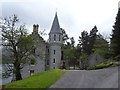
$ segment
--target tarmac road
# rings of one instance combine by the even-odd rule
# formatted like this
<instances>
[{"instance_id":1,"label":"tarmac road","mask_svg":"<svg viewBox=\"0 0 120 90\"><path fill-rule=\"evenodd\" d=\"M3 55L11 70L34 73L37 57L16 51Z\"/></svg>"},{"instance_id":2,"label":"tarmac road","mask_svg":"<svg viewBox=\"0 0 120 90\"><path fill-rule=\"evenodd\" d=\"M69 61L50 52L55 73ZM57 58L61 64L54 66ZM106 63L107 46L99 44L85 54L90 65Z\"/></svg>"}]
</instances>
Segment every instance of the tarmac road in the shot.
<instances>
[{"instance_id":1,"label":"tarmac road","mask_svg":"<svg viewBox=\"0 0 120 90\"><path fill-rule=\"evenodd\" d=\"M96 70L66 70L68 71L64 74L63 75L60 80L59 80L49 88L118 88L118 67L113 67L111 68L102 69Z\"/></svg>"}]
</instances>

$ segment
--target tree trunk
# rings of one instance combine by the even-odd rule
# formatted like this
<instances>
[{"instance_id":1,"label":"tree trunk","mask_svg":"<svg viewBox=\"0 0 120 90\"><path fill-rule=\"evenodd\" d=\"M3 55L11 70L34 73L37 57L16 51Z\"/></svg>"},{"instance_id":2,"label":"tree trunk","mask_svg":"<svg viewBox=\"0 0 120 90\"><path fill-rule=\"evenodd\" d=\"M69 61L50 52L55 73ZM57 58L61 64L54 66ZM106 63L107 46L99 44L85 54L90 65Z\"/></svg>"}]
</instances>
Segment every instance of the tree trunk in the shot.
<instances>
[{"instance_id":1,"label":"tree trunk","mask_svg":"<svg viewBox=\"0 0 120 90\"><path fill-rule=\"evenodd\" d=\"M15 54L14 52L15 58L14 68L14 72L16 80L17 81L18 80L22 80L22 78L20 70L21 69L20 66L20 62L19 61L17 51Z\"/></svg>"},{"instance_id":2,"label":"tree trunk","mask_svg":"<svg viewBox=\"0 0 120 90\"><path fill-rule=\"evenodd\" d=\"M17 81L18 80L22 80L22 78L20 70L20 64L17 62L18 63L14 64L15 71L14 72L16 80Z\"/></svg>"}]
</instances>

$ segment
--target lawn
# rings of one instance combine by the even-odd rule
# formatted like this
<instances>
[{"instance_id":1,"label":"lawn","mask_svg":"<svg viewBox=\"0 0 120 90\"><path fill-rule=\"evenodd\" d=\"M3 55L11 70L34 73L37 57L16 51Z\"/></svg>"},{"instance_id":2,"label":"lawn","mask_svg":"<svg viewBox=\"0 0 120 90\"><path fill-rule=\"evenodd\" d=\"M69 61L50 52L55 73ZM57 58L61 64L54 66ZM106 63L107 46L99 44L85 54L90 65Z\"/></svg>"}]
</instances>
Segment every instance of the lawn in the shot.
<instances>
[{"instance_id":1,"label":"lawn","mask_svg":"<svg viewBox=\"0 0 120 90\"><path fill-rule=\"evenodd\" d=\"M48 88L49 87L58 80L65 71L63 70L58 69L54 69L52 70L45 71L32 75L32 76L19 81L14 82L6 84L5 87L6 88Z\"/></svg>"}]
</instances>

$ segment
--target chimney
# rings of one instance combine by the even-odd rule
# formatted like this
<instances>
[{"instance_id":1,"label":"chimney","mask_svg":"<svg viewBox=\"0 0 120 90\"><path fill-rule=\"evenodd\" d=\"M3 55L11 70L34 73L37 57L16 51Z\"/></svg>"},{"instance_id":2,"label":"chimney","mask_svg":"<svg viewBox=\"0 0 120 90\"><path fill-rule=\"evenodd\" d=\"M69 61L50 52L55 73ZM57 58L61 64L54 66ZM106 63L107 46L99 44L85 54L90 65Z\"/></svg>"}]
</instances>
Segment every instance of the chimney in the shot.
<instances>
[{"instance_id":1,"label":"chimney","mask_svg":"<svg viewBox=\"0 0 120 90\"><path fill-rule=\"evenodd\" d=\"M38 32L39 25L37 23L36 28Z\"/></svg>"},{"instance_id":2,"label":"chimney","mask_svg":"<svg viewBox=\"0 0 120 90\"><path fill-rule=\"evenodd\" d=\"M39 26L38 23L36 26L34 23L33 28L33 32L34 34L38 34L38 30Z\"/></svg>"}]
</instances>

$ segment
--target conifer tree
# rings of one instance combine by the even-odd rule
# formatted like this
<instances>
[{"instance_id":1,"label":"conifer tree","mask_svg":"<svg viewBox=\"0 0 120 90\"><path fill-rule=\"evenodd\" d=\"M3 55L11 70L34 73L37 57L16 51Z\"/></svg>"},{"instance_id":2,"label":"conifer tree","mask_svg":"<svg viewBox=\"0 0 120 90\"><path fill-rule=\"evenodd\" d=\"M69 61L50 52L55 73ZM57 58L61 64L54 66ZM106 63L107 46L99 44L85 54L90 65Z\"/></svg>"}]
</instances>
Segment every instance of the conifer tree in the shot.
<instances>
[{"instance_id":1,"label":"conifer tree","mask_svg":"<svg viewBox=\"0 0 120 90\"><path fill-rule=\"evenodd\" d=\"M120 55L120 9L119 7L118 12L116 18L116 20L113 27L112 34L111 43L111 47L113 51L113 55L115 56Z\"/></svg>"}]
</instances>

